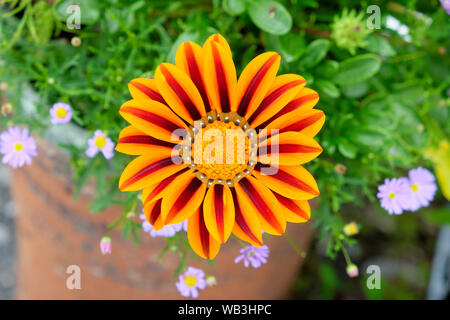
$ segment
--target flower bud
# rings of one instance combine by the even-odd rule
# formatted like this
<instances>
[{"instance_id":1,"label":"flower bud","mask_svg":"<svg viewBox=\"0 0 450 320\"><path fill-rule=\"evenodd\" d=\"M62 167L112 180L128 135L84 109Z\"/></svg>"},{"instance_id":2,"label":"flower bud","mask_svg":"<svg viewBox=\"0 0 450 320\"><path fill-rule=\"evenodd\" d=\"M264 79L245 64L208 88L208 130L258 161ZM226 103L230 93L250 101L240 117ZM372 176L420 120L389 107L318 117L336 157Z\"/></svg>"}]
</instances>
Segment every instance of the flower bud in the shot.
<instances>
[{"instance_id":1,"label":"flower bud","mask_svg":"<svg viewBox=\"0 0 450 320\"><path fill-rule=\"evenodd\" d=\"M345 165L341 164L337 164L335 167L335 171L339 174L344 175L347 169L347 167Z\"/></svg>"},{"instance_id":2,"label":"flower bud","mask_svg":"<svg viewBox=\"0 0 450 320\"><path fill-rule=\"evenodd\" d=\"M347 265L346 271L349 277L352 278L357 277L359 275L359 271L357 266L354 264L351 264Z\"/></svg>"},{"instance_id":3,"label":"flower bud","mask_svg":"<svg viewBox=\"0 0 450 320\"><path fill-rule=\"evenodd\" d=\"M75 47L77 47L81 45L81 39L78 37L73 37L71 40L71 44Z\"/></svg>"},{"instance_id":4,"label":"flower bud","mask_svg":"<svg viewBox=\"0 0 450 320\"><path fill-rule=\"evenodd\" d=\"M208 287L213 287L217 286L217 281L215 277L213 276L207 276L206 281Z\"/></svg>"},{"instance_id":5,"label":"flower bud","mask_svg":"<svg viewBox=\"0 0 450 320\"><path fill-rule=\"evenodd\" d=\"M109 236L105 236L101 239L100 244L100 248L102 255L111 254L112 250L112 246L111 239Z\"/></svg>"},{"instance_id":6,"label":"flower bud","mask_svg":"<svg viewBox=\"0 0 450 320\"><path fill-rule=\"evenodd\" d=\"M359 229L358 225L354 222L349 222L351 223L346 224L343 229L344 233L348 236L352 236L353 235L358 234L359 230Z\"/></svg>"}]
</instances>

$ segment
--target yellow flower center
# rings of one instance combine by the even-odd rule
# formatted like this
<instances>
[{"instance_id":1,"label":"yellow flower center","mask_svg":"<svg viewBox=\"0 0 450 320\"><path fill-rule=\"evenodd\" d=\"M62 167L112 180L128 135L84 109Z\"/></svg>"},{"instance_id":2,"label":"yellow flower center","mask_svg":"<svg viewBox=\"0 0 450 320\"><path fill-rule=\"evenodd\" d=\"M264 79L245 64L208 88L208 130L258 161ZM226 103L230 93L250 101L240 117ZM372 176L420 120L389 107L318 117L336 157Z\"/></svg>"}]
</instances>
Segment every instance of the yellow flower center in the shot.
<instances>
[{"instance_id":1,"label":"yellow flower center","mask_svg":"<svg viewBox=\"0 0 450 320\"><path fill-rule=\"evenodd\" d=\"M106 142L106 141L105 137L98 137L95 139L95 143L98 148L101 149L105 146Z\"/></svg>"},{"instance_id":2,"label":"yellow flower center","mask_svg":"<svg viewBox=\"0 0 450 320\"><path fill-rule=\"evenodd\" d=\"M14 146L15 151L21 152L19 151L23 150L23 144L21 143L16 143Z\"/></svg>"},{"instance_id":3,"label":"yellow flower center","mask_svg":"<svg viewBox=\"0 0 450 320\"><path fill-rule=\"evenodd\" d=\"M194 127L194 132L193 141L190 146L190 157L193 169L198 171L198 176L201 180L210 184L214 182L218 183L231 185L236 181L245 175L250 173L254 165L253 161L250 161L250 151L251 140L243 128L248 129L248 125L243 127L244 120L232 114L228 114L226 122L221 119L225 119L225 115L221 114L218 118L207 117L202 123L202 127Z\"/></svg>"},{"instance_id":4,"label":"yellow flower center","mask_svg":"<svg viewBox=\"0 0 450 320\"><path fill-rule=\"evenodd\" d=\"M394 192L390 192L389 194L389 198L394 199L396 196Z\"/></svg>"},{"instance_id":5,"label":"yellow flower center","mask_svg":"<svg viewBox=\"0 0 450 320\"><path fill-rule=\"evenodd\" d=\"M188 275L190 276L186 276L184 280L185 280L185 284L190 287L195 286L195 285L197 282L197 280L195 276L193 275Z\"/></svg>"},{"instance_id":6,"label":"yellow flower center","mask_svg":"<svg viewBox=\"0 0 450 320\"><path fill-rule=\"evenodd\" d=\"M412 183L411 188L413 192L417 192L419 187L417 183L414 184L413 185Z\"/></svg>"},{"instance_id":7,"label":"yellow flower center","mask_svg":"<svg viewBox=\"0 0 450 320\"><path fill-rule=\"evenodd\" d=\"M64 118L67 114L67 110L66 110L63 108L58 108L56 111L56 116L59 118Z\"/></svg>"}]
</instances>

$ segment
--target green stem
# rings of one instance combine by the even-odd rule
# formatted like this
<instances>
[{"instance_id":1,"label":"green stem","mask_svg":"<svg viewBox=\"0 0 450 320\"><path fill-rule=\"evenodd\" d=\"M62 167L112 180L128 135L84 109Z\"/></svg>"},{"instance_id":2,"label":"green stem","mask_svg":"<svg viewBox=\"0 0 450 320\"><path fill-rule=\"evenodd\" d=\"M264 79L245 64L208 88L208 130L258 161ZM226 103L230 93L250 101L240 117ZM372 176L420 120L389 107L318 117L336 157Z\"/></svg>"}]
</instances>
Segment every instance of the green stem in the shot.
<instances>
[{"instance_id":1,"label":"green stem","mask_svg":"<svg viewBox=\"0 0 450 320\"><path fill-rule=\"evenodd\" d=\"M303 258L307 257L306 256L306 252L301 249L297 244L291 237L287 231L285 232L285 236L287 240L289 243L299 255Z\"/></svg>"}]
</instances>

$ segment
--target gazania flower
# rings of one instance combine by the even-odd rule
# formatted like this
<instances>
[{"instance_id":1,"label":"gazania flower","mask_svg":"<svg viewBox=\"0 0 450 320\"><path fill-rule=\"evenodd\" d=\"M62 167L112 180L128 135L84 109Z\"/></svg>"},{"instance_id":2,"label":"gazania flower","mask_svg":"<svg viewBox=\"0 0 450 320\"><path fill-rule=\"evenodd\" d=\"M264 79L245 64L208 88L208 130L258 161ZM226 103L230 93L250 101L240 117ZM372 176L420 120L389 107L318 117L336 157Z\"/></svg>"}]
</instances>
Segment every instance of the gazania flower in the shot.
<instances>
[{"instance_id":1,"label":"gazania flower","mask_svg":"<svg viewBox=\"0 0 450 320\"><path fill-rule=\"evenodd\" d=\"M155 79L134 79L128 84L133 99L121 105L120 113L131 125L121 131L116 151L137 156L124 170L119 182L121 191L135 191L143 189L143 203L148 221L156 231L169 224L175 224L188 220L188 240L193 250L203 258L214 259L222 243L226 242L231 233L252 245L259 247L263 245L262 232L275 235L284 234L287 222L306 222L310 216L308 200L320 194L313 176L301 165L318 156L323 150L313 138L321 128L325 119L323 111L313 109L319 98L315 91L305 88L305 79L295 74L277 75L281 57L276 52L266 52L256 57L247 65L238 79L229 45L222 36L215 34L208 38L203 47L193 42L183 42L176 53L176 64L163 63L156 68Z\"/></svg>"}]
</instances>

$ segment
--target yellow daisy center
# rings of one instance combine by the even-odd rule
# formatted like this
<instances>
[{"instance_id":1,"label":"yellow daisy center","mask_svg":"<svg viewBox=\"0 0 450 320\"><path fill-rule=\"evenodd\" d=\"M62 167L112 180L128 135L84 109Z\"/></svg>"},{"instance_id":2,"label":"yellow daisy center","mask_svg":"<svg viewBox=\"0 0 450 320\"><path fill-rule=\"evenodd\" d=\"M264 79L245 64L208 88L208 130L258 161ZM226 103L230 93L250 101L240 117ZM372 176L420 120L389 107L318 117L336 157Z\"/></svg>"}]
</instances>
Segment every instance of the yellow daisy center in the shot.
<instances>
[{"instance_id":1,"label":"yellow daisy center","mask_svg":"<svg viewBox=\"0 0 450 320\"><path fill-rule=\"evenodd\" d=\"M14 146L15 151L21 152L19 151L23 150L23 144L21 143L16 143Z\"/></svg>"},{"instance_id":2,"label":"yellow daisy center","mask_svg":"<svg viewBox=\"0 0 450 320\"><path fill-rule=\"evenodd\" d=\"M58 108L56 111L56 116L59 118L64 118L67 114L67 110L66 110L63 108Z\"/></svg>"},{"instance_id":3,"label":"yellow daisy center","mask_svg":"<svg viewBox=\"0 0 450 320\"><path fill-rule=\"evenodd\" d=\"M413 192L417 192L419 187L417 183L414 184L413 185L412 183L411 188Z\"/></svg>"},{"instance_id":4,"label":"yellow daisy center","mask_svg":"<svg viewBox=\"0 0 450 320\"><path fill-rule=\"evenodd\" d=\"M195 276L193 275L188 275L190 276L186 276L184 280L185 280L185 284L190 287L195 286L195 285L197 282L197 280Z\"/></svg>"},{"instance_id":5,"label":"yellow daisy center","mask_svg":"<svg viewBox=\"0 0 450 320\"><path fill-rule=\"evenodd\" d=\"M95 139L95 143L98 148L101 149L105 146L106 142L106 141L105 137L98 137Z\"/></svg>"},{"instance_id":6,"label":"yellow daisy center","mask_svg":"<svg viewBox=\"0 0 450 320\"><path fill-rule=\"evenodd\" d=\"M389 194L389 198L392 199L394 199L396 196L394 192L390 192Z\"/></svg>"},{"instance_id":7,"label":"yellow daisy center","mask_svg":"<svg viewBox=\"0 0 450 320\"><path fill-rule=\"evenodd\" d=\"M253 133L249 134L249 127L243 119L235 114L221 114L217 115L213 113L208 115L205 119L200 120L200 125L193 127L193 141L187 144L192 168L197 171L197 176L203 181L209 184L218 183L231 185L245 175L250 173L254 165L254 161L250 161L251 147L253 140L249 139L249 135L253 137Z\"/></svg>"}]
</instances>

